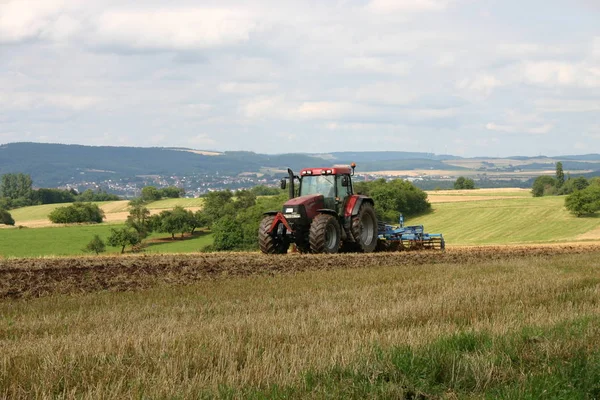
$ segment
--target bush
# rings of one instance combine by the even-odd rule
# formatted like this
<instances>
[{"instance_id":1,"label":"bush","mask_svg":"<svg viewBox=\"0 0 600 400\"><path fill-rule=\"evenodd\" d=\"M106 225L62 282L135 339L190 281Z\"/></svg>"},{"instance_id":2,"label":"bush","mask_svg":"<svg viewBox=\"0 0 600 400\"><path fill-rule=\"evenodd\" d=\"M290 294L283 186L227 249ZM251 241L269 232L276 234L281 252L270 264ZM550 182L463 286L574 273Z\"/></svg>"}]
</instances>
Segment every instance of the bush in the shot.
<instances>
[{"instance_id":1,"label":"bush","mask_svg":"<svg viewBox=\"0 0 600 400\"><path fill-rule=\"evenodd\" d=\"M401 179L396 179L388 182L384 179L379 179L371 182L359 182L354 185L355 192L368 195L374 199L376 212L379 220L388 221L398 221L400 214L407 216L419 214L427 211L432 207L428 201L426 193L409 182Z\"/></svg>"},{"instance_id":2,"label":"bush","mask_svg":"<svg viewBox=\"0 0 600 400\"><path fill-rule=\"evenodd\" d=\"M0 209L0 224L10 225L13 226L15 225L15 221L14 220L9 212L3 209Z\"/></svg>"},{"instance_id":3,"label":"bush","mask_svg":"<svg viewBox=\"0 0 600 400\"><path fill-rule=\"evenodd\" d=\"M578 217L586 215L591 215L600 209L600 186L591 185L584 189L576 191L569 195L565 200L565 206L570 212Z\"/></svg>"},{"instance_id":4,"label":"bush","mask_svg":"<svg viewBox=\"0 0 600 400\"><path fill-rule=\"evenodd\" d=\"M98 254L105 251L106 247L104 242L103 241L98 235L94 235L93 239L87 244L84 250L86 252L88 252Z\"/></svg>"},{"instance_id":5,"label":"bush","mask_svg":"<svg viewBox=\"0 0 600 400\"><path fill-rule=\"evenodd\" d=\"M466 189L473 189L475 188L475 184L473 179L460 176L455 182L453 186L455 187L453 188L459 190Z\"/></svg>"},{"instance_id":6,"label":"bush","mask_svg":"<svg viewBox=\"0 0 600 400\"><path fill-rule=\"evenodd\" d=\"M538 176L534 181L532 187L532 191L533 197L541 197L545 195L551 195L556 194L556 179L550 176Z\"/></svg>"},{"instance_id":7,"label":"bush","mask_svg":"<svg viewBox=\"0 0 600 400\"><path fill-rule=\"evenodd\" d=\"M104 218L104 212L96 204L90 203L76 203L69 206L60 207L51 212L48 217L52 223L101 223Z\"/></svg>"}]
</instances>

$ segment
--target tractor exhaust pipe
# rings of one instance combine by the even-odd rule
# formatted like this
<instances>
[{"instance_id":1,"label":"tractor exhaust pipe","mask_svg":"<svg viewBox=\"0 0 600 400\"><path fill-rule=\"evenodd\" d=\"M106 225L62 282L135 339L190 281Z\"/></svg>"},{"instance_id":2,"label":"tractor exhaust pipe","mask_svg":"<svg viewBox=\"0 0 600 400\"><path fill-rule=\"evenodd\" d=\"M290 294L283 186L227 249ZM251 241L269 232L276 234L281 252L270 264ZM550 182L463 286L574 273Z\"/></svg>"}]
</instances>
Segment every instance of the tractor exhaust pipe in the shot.
<instances>
[{"instance_id":1,"label":"tractor exhaust pipe","mask_svg":"<svg viewBox=\"0 0 600 400\"><path fill-rule=\"evenodd\" d=\"M291 199L295 197L295 192L294 175L293 171L289 168L286 170L288 171L289 179L289 199Z\"/></svg>"}]
</instances>

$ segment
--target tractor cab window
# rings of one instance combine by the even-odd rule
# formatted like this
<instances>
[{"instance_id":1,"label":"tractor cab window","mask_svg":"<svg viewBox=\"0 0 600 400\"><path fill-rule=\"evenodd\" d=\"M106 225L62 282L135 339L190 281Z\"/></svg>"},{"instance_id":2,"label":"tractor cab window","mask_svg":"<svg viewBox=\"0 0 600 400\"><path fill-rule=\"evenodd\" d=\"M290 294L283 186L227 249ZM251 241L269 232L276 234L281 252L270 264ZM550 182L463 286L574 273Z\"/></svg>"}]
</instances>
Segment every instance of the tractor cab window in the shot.
<instances>
[{"instance_id":1,"label":"tractor cab window","mask_svg":"<svg viewBox=\"0 0 600 400\"><path fill-rule=\"evenodd\" d=\"M313 176L303 176L300 189L300 196L315 194L321 194L325 197L335 197L335 176L331 175L317 175Z\"/></svg>"},{"instance_id":2,"label":"tractor cab window","mask_svg":"<svg viewBox=\"0 0 600 400\"><path fill-rule=\"evenodd\" d=\"M341 176L337 176L337 196L342 199L346 197L347 197L351 190L350 183L350 177L347 175L339 175ZM342 183L344 178L346 178L348 182L348 186L344 187Z\"/></svg>"}]
</instances>

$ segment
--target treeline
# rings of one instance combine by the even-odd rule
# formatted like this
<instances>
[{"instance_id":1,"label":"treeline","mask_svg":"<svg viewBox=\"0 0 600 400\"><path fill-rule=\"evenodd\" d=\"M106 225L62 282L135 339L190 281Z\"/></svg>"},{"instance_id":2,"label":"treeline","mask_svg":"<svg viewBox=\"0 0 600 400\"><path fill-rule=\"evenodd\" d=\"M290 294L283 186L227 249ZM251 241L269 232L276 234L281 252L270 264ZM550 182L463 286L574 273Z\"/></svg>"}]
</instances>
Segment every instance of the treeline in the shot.
<instances>
[{"instance_id":1,"label":"treeline","mask_svg":"<svg viewBox=\"0 0 600 400\"><path fill-rule=\"evenodd\" d=\"M111 233L105 241L95 236L85 250L98 253L104 251L106 244L116 247L120 247L123 253L128 245L134 250L143 247L144 241L151 233L156 232L169 234L174 241L178 236L182 238L187 234L192 236L197 229L203 228L212 231L214 238L214 243L201 250L209 251L254 250L258 248L257 237L258 225L264 212L271 210L279 210L287 197L284 192L279 189L262 186L258 186L248 190L241 190L234 193L228 190L212 192L204 197L203 208L194 212L177 206L170 210L165 210L152 216L147 206L150 201L145 195L129 202L129 214L124 227L111 229Z\"/></svg>"},{"instance_id":2,"label":"treeline","mask_svg":"<svg viewBox=\"0 0 600 400\"><path fill-rule=\"evenodd\" d=\"M37 205L46 204L69 203L79 201L83 202L100 201L108 201L121 200L118 196L101 191L94 191L89 189L80 194L74 190L43 188L37 189L33 189L33 183L30 175L19 173L9 173L1 176L0 181L0 209L8 210L16 208Z\"/></svg>"},{"instance_id":3,"label":"treeline","mask_svg":"<svg viewBox=\"0 0 600 400\"><path fill-rule=\"evenodd\" d=\"M565 179L562 163L557 161L555 176L540 176L535 179L532 186L532 193L534 197L550 196L557 195L567 195L565 202L565 207L573 214L579 217L594 214L600 210L600 177L595 177L588 180L583 176L572 178L568 175Z\"/></svg>"}]
</instances>

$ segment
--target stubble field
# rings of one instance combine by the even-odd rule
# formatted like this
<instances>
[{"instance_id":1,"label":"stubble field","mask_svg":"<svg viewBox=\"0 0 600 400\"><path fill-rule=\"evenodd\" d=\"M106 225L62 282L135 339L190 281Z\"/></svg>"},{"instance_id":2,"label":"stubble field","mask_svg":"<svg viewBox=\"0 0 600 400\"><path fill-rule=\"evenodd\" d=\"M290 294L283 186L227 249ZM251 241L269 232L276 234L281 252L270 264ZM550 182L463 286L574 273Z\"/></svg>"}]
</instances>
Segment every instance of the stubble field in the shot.
<instances>
[{"instance_id":1,"label":"stubble field","mask_svg":"<svg viewBox=\"0 0 600 400\"><path fill-rule=\"evenodd\" d=\"M395 398L597 398L600 393L600 323L600 246L582 244L574 246L492 246L411 253L355 255L292 255L267 257L254 253L154 256L0 259L0 398Z\"/></svg>"}]
</instances>

